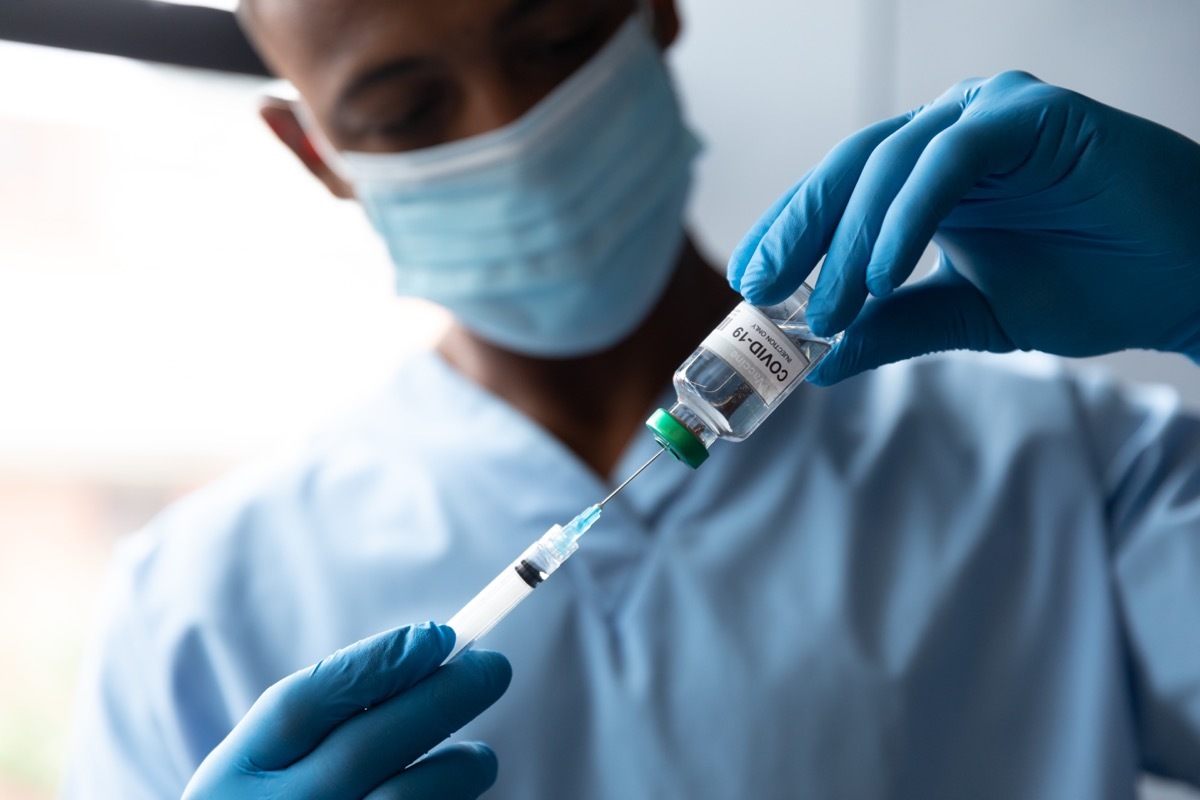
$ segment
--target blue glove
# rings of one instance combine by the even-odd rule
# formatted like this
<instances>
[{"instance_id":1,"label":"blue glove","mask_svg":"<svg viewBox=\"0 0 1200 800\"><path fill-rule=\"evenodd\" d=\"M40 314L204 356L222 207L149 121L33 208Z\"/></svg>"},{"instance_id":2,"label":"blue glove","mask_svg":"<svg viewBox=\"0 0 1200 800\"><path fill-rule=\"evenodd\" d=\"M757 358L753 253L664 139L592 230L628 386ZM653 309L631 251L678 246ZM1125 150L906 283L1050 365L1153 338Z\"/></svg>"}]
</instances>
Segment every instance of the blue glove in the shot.
<instances>
[{"instance_id":1,"label":"blue glove","mask_svg":"<svg viewBox=\"0 0 1200 800\"><path fill-rule=\"evenodd\" d=\"M1200 356L1200 145L1168 129L1015 71L986 80L962 81L927 107L867 128L845 140L764 215L739 246L729 265L730 284L754 304L774 303L789 295L827 255L807 312L813 331L826 337L846 328L846 337L809 378L827 385L866 369L929 352L952 349L1004 352L1019 348L1070 356L1093 355L1128 348L1146 348ZM930 276L900 289L931 239L940 249L939 265Z\"/></svg>"},{"instance_id":2,"label":"blue glove","mask_svg":"<svg viewBox=\"0 0 1200 800\"><path fill-rule=\"evenodd\" d=\"M438 669L453 647L454 634L450 627L427 625L399 628L345 647L314 666L292 674L269 688L228 736L204 760L185 791L184 798L372 798L475 798L493 784L498 767L492 750L477 744L456 744L440 748L413 765L414 761L493 703L506 690L512 674L507 660L498 653L471 651Z\"/></svg>"}]
</instances>

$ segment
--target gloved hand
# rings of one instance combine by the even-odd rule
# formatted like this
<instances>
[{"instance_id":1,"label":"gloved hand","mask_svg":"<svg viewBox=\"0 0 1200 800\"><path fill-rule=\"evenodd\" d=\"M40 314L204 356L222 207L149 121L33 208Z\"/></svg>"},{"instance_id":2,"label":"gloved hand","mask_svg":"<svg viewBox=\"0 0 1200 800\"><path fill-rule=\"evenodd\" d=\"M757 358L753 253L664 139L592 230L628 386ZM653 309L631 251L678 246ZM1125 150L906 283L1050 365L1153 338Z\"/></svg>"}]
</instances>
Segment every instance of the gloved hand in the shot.
<instances>
[{"instance_id":1,"label":"gloved hand","mask_svg":"<svg viewBox=\"0 0 1200 800\"><path fill-rule=\"evenodd\" d=\"M873 125L846 139L764 215L739 246L729 264L729 282L753 304L774 303L789 295L827 252L807 313L813 331L826 336L847 328L846 337L809 378L824 385L883 364L938 350L971 349L998 352L1029 348L1066 356L1087 356L1128 348L1148 348L1200 356L1200 145L1166 128L1014 71L986 80L966 80L918 111ZM901 289L931 238L940 248L940 262L932 275ZM863 305L869 292L879 298Z\"/></svg>"},{"instance_id":2,"label":"gloved hand","mask_svg":"<svg viewBox=\"0 0 1200 800\"><path fill-rule=\"evenodd\" d=\"M184 798L344 798L475 798L494 782L497 770L495 755L484 745L463 743L442 747L416 764L411 763L493 703L507 688L512 672L506 658L494 652L470 651L439 669L438 665L452 651L454 631L431 624L395 629L344 648L318 664L290 675L268 689L224 741L206 757L185 790Z\"/></svg>"}]
</instances>

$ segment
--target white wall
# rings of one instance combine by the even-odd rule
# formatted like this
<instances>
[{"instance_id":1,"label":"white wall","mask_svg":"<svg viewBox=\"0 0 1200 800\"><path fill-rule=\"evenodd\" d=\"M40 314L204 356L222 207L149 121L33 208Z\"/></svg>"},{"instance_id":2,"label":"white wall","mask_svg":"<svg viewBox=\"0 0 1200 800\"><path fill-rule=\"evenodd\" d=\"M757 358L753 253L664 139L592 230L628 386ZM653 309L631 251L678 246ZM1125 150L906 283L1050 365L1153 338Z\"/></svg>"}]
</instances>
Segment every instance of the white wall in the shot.
<instances>
[{"instance_id":1,"label":"white wall","mask_svg":"<svg viewBox=\"0 0 1200 800\"><path fill-rule=\"evenodd\" d=\"M673 57L693 120L708 144L692 213L702 241L716 260L723 260L758 214L841 138L868 123L931 100L958 79L1018 68L1155 120L1200 141L1200 3L1195 0L1008 0L988 3L945 0L738 0L681 0L685 34ZM1181 356L1132 351L1098 360L1128 378L1172 383L1192 405L1200 409L1200 370Z\"/></svg>"}]
</instances>

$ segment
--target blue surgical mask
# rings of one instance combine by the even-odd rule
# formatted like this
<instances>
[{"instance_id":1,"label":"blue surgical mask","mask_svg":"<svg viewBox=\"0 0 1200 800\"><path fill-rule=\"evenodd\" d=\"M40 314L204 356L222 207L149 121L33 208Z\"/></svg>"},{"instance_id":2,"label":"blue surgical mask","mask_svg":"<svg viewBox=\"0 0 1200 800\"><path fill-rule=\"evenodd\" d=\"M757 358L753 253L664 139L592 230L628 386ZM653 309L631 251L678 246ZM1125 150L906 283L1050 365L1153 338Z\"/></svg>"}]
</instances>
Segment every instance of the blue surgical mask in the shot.
<instances>
[{"instance_id":1,"label":"blue surgical mask","mask_svg":"<svg viewBox=\"0 0 1200 800\"><path fill-rule=\"evenodd\" d=\"M682 220L698 143L685 125L665 64L640 15L633 15L600 51L517 121L482 135L425 149L399 153L330 153L331 165L348 180L389 248L399 293L431 300L449 309L461 323L485 339L510 351L543 357L573 357L605 350L629 335L648 314L669 284L684 238Z\"/></svg>"}]
</instances>

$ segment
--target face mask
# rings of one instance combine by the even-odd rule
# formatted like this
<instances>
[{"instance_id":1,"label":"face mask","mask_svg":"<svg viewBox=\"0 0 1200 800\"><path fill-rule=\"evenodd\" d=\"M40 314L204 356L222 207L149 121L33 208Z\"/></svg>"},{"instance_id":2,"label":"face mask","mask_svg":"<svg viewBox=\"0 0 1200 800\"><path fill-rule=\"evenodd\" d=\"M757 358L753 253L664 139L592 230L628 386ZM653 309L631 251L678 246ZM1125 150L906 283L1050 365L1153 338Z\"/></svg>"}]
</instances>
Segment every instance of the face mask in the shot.
<instances>
[{"instance_id":1,"label":"face mask","mask_svg":"<svg viewBox=\"0 0 1200 800\"><path fill-rule=\"evenodd\" d=\"M640 16L632 16L596 55L514 123L482 135L421 150L392 154L329 153L330 165L351 182L370 219L389 247L399 293L427 298L446 307L470 330L507 350L542 357L572 357L607 349L631 333L655 305L670 279L683 241L682 218L698 143L686 127L664 63Z\"/></svg>"}]
</instances>

